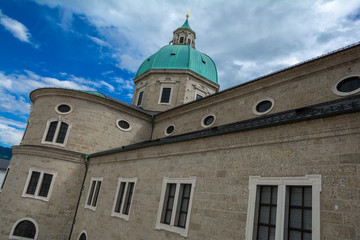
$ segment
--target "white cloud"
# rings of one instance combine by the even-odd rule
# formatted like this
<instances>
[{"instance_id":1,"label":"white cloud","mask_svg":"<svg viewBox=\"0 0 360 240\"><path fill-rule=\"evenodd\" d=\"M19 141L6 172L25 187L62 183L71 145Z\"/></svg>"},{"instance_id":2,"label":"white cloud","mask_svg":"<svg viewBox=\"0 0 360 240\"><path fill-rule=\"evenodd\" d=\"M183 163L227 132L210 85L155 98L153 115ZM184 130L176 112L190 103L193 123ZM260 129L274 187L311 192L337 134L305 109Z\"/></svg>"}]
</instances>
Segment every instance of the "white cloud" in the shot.
<instances>
[{"instance_id":1,"label":"white cloud","mask_svg":"<svg viewBox=\"0 0 360 240\"><path fill-rule=\"evenodd\" d=\"M26 123L19 122L9 119L2 117L0 117L0 142L1 142L8 145L17 145L20 143L24 130L26 126Z\"/></svg>"},{"instance_id":2,"label":"white cloud","mask_svg":"<svg viewBox=\"0 0 360 240\"><path fill-rule=\"evenodd\" d=\"M3 14L1 10L0 11L0 24L16 38L23 42L29 43L35 46L35 47L39 47L31 42L31 34L28 28L18 21L11 18Z\"/></svg>"},{"instance_id":3,"label":"white cloud","mask_svg":"<svg viewBox=\"0 0 360 240\"><path fill-rule=\"evenodd\" d=\"M100 81L101 84L107 87L110 92L113 92L115 89L112 85L104 81Z\"/></svg>"},{"instance_id":4,"label":"white cloud","mask_svg":"<svg viewBox=\"0 0 360 240\"><path fill-rule=\"evenodd\" d=\"M111 45L106 42L96 37L90 36L88 34L88 38L90 39L95 43L102 47L111 47L109 46Z\"/></svg>"}]
</instances>

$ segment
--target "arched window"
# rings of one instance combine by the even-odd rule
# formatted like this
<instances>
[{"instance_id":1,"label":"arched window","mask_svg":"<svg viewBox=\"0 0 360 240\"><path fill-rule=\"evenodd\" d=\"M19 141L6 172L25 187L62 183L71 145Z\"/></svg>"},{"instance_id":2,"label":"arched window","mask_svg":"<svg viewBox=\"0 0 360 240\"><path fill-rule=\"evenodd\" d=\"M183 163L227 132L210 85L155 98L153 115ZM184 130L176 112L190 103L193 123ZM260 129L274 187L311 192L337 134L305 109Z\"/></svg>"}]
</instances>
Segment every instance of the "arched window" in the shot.
<instances>
[{"instance_id":1,"label":"arched window","mask_svg":"<svg viewBox=\"0 0 360 240\"><path fill-rule=\"evenodd\" d=\"M69 128L70 130L71 125L61 120L54 119L50 119L47 123L46 129L44 134L42 143L50 143L54 144L65 145L68 133L67 135Z\"/></svg>"},{"instance_id":2,"label":"arched window","mask_svg":"<svg viewBox=\"0 0 360 240\"><path fill-rule=\"evenodd\" d=\"M32 219L28 218L24 218L24 219L19 220L15 223L13 227L10 235L10 239L37 239L38 232L37 230L37 226L36 222Z\"/></svg>"},{"instance_id":3,"label":"arched window","mask_svg":"<svg viewBox=\"0 0 360 240\"><path fill-rule=\"evenodd\" d=\"M80 235L78 239L79 240L87 240L87 235L85 231L83 231Z\"/></svg>"}]
</instances>

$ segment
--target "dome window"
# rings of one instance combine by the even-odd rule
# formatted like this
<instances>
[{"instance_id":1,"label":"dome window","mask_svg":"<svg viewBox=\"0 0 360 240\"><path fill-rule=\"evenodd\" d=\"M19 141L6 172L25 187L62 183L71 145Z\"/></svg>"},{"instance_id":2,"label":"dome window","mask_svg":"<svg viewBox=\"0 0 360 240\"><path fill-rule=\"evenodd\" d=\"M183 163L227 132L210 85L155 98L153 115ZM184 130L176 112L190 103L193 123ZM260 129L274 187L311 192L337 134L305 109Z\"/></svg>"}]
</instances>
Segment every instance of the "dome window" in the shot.
<instances>
[{"instance_id":1,"label":"dome window","mask_svg":"<svg viewBox=\"0 0 360 240\"><path fill-rule=\"evenodd\" d=\"M204 127L208 127L212 125L215 121L216 118L214 114L211 114L203 118L202 122L201 123L202 126Z\"/></svg>"},{"instance_id":2,"label":"dome window","mask_svg":"<svg viewBox=\"0 0 360 240\"><path fill-rule=\"evenodd\" d=\"M187 44L190 45L191 43L191 39L188 39L188 40Z\"/></svg>"},{"instance_id":3,"label":"dome window","mask_svg":"<svg viewBox=\"0 0 360 240\"><path fill-rule=\"evenodd\" d=\"M59 114L67 114L71 112L72 110L71 106L70 106L67 104L60 104L56 106L55 111Z\"/></svg>"},{"instance_id":4,"label":"dome window","mask_svg":"<svg viewBox=\"0 0 360 240\"><path fill-rule=\"evenodd\" d=\"M131 130L131 126L129 122L125 120L121 119L117 121L117 125L120 130L127 131Z\"/></svg>"},{"instance_id":5,"label":"dome window","mask_svg":"<svg viewBox=\"0 0 360 240\"><path fill-rule=\"evenodd\" d=\"M165 135L167 135L167 136L172 134L174 132L175 128L175 126L173 125L171 125L167 127L165 131Z\"/></svg>"},{"instance_id":6,"label":"dome window","mask_svg":"<svg viewBox=\"0 0 360 240\"><path fill-rule=\"evenodd\" d=\"M358 76L352 76L344 79L341 79L335 83L332 89L334 93L340 96L345 96L353 94L360 92L360 77Z\"/></svg>"},{"instance_id":7,"label":"dome window","mask_svg":"<svg viewBox=\"0 0 360 240\"><path fill-rule=\"evenodd\" d=\"M255 104L254 104L253 108L253 112L257 115L262 115L267 113L271 111L274 105L274 100L271 98L267 98L259 101Z\"/></svg>"},{"instance_id":8,"label":"dome window","mask_svg":"<svg viewBox=\"0 0 360 240\"><path fill-rule=\"evenodd\" d=\"M181 44L184 43L184 37L180 37L179 43Z\"/></svg>"}]
</instances>

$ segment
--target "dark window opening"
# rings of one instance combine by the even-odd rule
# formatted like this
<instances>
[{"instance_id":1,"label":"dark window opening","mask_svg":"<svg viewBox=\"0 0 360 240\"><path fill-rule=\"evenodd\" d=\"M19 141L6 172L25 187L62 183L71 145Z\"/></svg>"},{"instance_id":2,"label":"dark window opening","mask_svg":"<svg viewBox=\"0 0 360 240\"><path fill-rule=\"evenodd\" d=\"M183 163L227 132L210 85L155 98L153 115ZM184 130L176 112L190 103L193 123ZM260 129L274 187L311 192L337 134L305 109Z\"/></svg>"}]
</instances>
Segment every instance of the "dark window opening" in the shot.
<instances>
[{"instance_id":1,"label":"dark window opening","mask_svg":"<svg viewBox=\"0 0 360 240\"><path fill-rule=\"evenodd\" d=\"M122 129L126 130L130 128L130 126L129 122L128 122L124 120L119 120L118 122L118 126Z\"/></svg>"},{"instance_id":2,"label":"dark window opening","mask_svg":"<svg viewBox=\"0 0 360 240\"><path fill-rule=\"evenodd\" d=\"M181 44L184 43L184 37L180 37L179 43Z\"/></svg>"},{"instance_id":3,"label":"dark window opening","mask_svg":"<svg viewBox=\"0 0 360 240\"><path fill-rule=\"evenodd\" d=\"M124 204L123 211L122 213L126 215L129 215L130 206L133 193L134 185L134 184L135 183L132 182L128 183L127 193L126 195Z\"/></svg>"},{"instance_id":4,"label":"dark window opening","mask_svg":"<svg viewBox=\"0 0 360 240\"><path fill-rule=\"evenodd\" d=\"M263 100L265 101L262 101L256 105L256 111L260 113L263 113L269 110L272 106L273 105L271 101L267 100Z\"/></svg>"},{"instance_id":5,"label":"dark window opening","mask_svg":"<svg viewBox=\"0 0 360 240\"><path fill-rule=\"evenodd\" d=\"M34 170L31 174L30 180L28 184L28 188L27 189L26 194L34 195L36 190L37 186L40 176L40 172L35 171Z\"/></svg>"},{"instance_id":6,"label":"dark window opening","mask_svg":"<svg viewBox=\"0 0 360 240\"><path fill-rule=\"evenodd\" d=\"M191 39L188 39L188 40L187 44L190 45L191 43Z\"/></svg>"},{"instance_id":7,"label":"dark window opening","mask_svg":"<svg viewBox=\"0 0 360 240\"><path fill-rule=\"evenodd\" d=\"M360 88L360 77L349 77L351 78L347 78L341 81L337 84L336 88L339 92L343 92L346 93L354 91Z\"/></svg>"},{"instance_id":8,"label":"dark window opening","mask_svg":"<svg viewBox=\"0 0 360 240\"><path fill-rule=\"evenodd\" d=\"M173 133L175 128L172 124L171 126L169 126L166 130L166 134L168 134L169 135Z\"/></svg>"},{"instance_id":9,"label":"dark window opening","mask_svg":"<svg viewBox=\"0 0 360 240\"><path fill-rule=\"evenodd\" d=\"M93 200L92 205L94 207L96 206L98 198L101 185L101 181L98 181L97 184Z\"/></svg>"},{"instance_id":10,"label":"dark window opening","mask_svg":"<svg viewBox=\"0 0 360 240\"><path fill-rule=\"evenodd\" d=\"M50 174L44 173L41 185L40 190L38 195L43 197L47 197L47 195L48 195L52 180L53 176L54 175Z\"/></svg>"},{"instance_id":11,"label":"dark window opening","mask_svg":"<svg viewBox=\"0 0 360 240\"><path fill-rule=\"evenodd\" d=\"M260 240L261 239L275 239L276 218L277 208L277 198L278 186L259 186L259 196L257 202L257 223L255 227L256 231L256 239Z\"/></svg>"},{"instance_id":12,"label":"dark window opening","mask_svg":"<svg viewBox=\"0 0 360 240\"><path fill-rule=\"evenodd\" d=\"M22 220L24 221L19 222L16 226L13 233L14 236L22 237L32 239L34 239L36 234L36 229L35 224L30 221L26 220Z\"/></svg>"},{"instance_id":13,"label":"dark window opening","mask_svg":"<svg viewBox=\"0 0 360 240\"><path fill-rule=\"evenodd\" d=\"M70 106L65 104L62 104L58 106L57 110L62 113L66 113L70 112L71 108Z\"/></svg>"},{"instance_id":14,"label":"dark window opening","mask_svg":"<svg viewBox=\"0 0 360 240\"><path fill-rule=\"evenodd\" d=\"M57 121L53 121L55 122L51 122L49 127L47 135L45 141L52 142L55 134L58 123Z\"/></svg>"},{"instance_id":15,"label":"dark window opening","mask_svg":"<svg viewBox=\"0 0 360 240\"><path fill-rule=\"evenodd\" d=\"M91 187L87 203L87 205L91 205L92 200L93 196L96 183L96 181L93 181L91 185Z\"/></svg>"},{"instance_id":16,"label":"dark window opening","mask_svg":"<svg viewBox=\"0 0 360 240\"><path fill-rule=\"evenodd\" d=\"M162 90L161 101L159 102L164 103L168 103L170 102L171 88L167 88L166 87L162 88Z\"/></svg>"},{"instance_id":17,"label":"dark window opening","mask_svg":"<svg viewBox=\"0 0 360 240\"><path fill-rule=\"evenodd\" d=\"M119 190L117 199L115 208L114 212L120 213L120 209L123 201L123 199L125 188L126 183L125 182L121 182Z\"/></svg>"},{"instance_id":18,"label":"dark window opening","mask_svg":"<svg viewBox=\"0 0 360 240\"><path fill-rule=\"evenodd\" d=\"M137 106L141 106L143 95L144 91L141 91L139 94L137 104Z\"/></svg>"},{"instance_id":19,"label":"dark window opening","mask_svg":"<svg viewBox=\"0 0 360 240\"><path fill-rule=\"evenodd\" d=\"M79 238L79 240L87 240L86 235L85 233L82 233Z\"/></svg>"},{"instance_id":20,"label":"dark window opening","mask_svg":"<svg viewBox=\"0 0 360 240\"><path fill-rule=\"evenodd\" d=\"M209 116L208 116L203 120L203 124L206 126L208 126L214 123L215 119L215 117L211 115Z\"/></svg>"},{"instance_id":21,"label":"dark window opening","mask_svg":"<svg viewBox=\"0 0 360 240\"><path fill-rule=\"evenodd\" d=\"M196 94L196 100L202 99L204 97L202 95Z\"/></svg>"},{"instance_id":22,"label":"dark window opening","mask_svg":"<svg viewBox=\"0 0 360 240\"><path fill-rule=\"evenodd\" d=\"M185 228L186 226L186 222L188 211L189 204L190 200L191 186L191 184L181 184L181 186L179 196L180 206L176 217L175 226L182 227L180 228Z\"/></svg>"},{"instance_id":23,"label":"dark window opening","mask_svg":"<svg viewBox=\"0 0 360 240\"><path fill-rule=\"evenodd\" d=\"M176 184L167 184L166 193L166 197L164 202L164 206L162 219L161 223L162 223L170 225L173 208L174 201L176 189Z\"/></svg>"},{"instance_id":24,"label":"dark window opening","mask_svg":"<svg viewBox=\"0 0 360 240\"><path fill-rule=\"evenodd\" d=\"M67 131L69 125L63 122L61 122L60 128L56 142L59 143L63 144L65 139Z\"/></svg>"}]
</instances>

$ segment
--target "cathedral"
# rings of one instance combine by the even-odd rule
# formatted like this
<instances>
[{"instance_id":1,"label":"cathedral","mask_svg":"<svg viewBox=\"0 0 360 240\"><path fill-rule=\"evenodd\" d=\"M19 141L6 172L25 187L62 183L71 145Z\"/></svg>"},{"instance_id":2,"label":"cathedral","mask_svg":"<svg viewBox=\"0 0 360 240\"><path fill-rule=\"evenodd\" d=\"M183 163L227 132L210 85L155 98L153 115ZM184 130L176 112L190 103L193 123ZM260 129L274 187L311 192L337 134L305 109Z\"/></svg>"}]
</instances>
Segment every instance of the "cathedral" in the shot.
<instances>
[{"instance_id":1,"label":"cathedral","mask_svg":"<svg viewBox=\"0 0 360 240\"><path fill-rule=\"evenodd\" d=\"M183 25L175 30L171 42L146 59L139 67L134 79L135 88L131 105L95 91L85 91L57 88L43 88L34 90L30 95L32 103L27 126L20 144L12 147L13 155L0 191L0 239L40 239L103 240L113 239L136 240L186 239L293 240L353 240L360 238L360 42L225 90L220 92L216 64L210 57L196 49L196 32L189 26L188 15Z\"/></svg>"}]
</instances>

